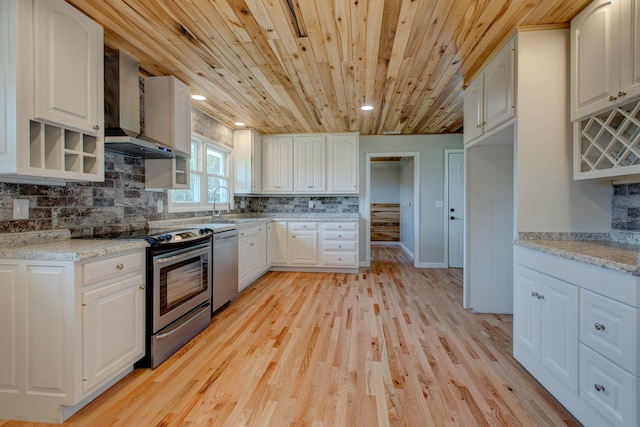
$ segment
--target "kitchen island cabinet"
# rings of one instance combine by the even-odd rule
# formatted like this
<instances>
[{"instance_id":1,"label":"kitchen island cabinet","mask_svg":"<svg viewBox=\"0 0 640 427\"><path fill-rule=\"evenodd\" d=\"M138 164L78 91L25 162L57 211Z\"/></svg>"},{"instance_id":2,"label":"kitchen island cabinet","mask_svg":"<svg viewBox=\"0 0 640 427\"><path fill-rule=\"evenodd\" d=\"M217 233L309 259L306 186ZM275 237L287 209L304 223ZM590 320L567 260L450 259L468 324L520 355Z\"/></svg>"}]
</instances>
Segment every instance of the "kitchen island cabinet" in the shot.
<instances>
[{"instance_id":1,"label":"kitchen island cabinet","mask_svg":"<svg viewBox=\"0 0 640 427\"><path fill-rule=\"evenodd\" d=\"M60 423L84 406L133 369L134 363L144 356L144 298L145 288L144 252L139 243L96 241L66 241L2 250L0 257L0 396L0 418ZM95 257L105 256L96 262Z\"/></svg>"}]
</instances>

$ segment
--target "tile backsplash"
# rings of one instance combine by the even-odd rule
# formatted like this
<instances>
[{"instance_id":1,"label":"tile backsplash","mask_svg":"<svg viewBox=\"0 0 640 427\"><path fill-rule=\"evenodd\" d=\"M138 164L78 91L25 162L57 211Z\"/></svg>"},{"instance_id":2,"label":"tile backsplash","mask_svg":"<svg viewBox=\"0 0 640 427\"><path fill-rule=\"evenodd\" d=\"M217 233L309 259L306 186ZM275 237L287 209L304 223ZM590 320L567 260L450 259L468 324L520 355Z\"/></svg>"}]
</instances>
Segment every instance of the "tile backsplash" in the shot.
<instances>
[{"instance_id":1,"label":"tile backsplash","mask_svg":"<svg viewBox=\"0 0 640 427\"><path fill-rule=\"evenodd\" d=\"M307 213L311 214L340 213L359 213L359 201L357 196L241 196L237 195L235 198L236 207L239 212L246 213L281 214L303 214ZM245 202L245 209L240 208L242 200ZM309 206L309 201L313 202L313 207Z\"/></svg>"},{"instance_id":2,"label":"tile backsplash","mask_svg":"<svg viewBox=\"0 0 640 427\"><path fill-rule=\"evenodd\" d=\"M613 185L612 208L612 230L640 231L640 183Z\"/></svg>"}]
</instances>

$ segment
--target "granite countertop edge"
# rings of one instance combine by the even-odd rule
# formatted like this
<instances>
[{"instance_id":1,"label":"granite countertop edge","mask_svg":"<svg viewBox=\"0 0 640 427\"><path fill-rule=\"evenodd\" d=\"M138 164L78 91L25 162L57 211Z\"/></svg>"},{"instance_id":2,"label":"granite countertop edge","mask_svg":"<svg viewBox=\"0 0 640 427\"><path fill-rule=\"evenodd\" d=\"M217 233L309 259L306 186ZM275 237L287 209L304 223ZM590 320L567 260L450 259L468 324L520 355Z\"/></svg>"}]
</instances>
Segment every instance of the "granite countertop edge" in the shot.
<instances>
[{"instance_id":1,"label":"granite countertop edge","mask_svg":"<svg viewBox=\"0 0 640 427\"><path fill-rule=\"evenodd\" d=\"M110 239L71 239L67 240L60 240L53 242L31 244L0 249L0 259L30 260L53 261L85 261L109 255L114 255L125 252L142 249L146 248L149 244L142 240Z\"/></svg>"},{"instance_id":2,"label":"granite countertop edge","mask_svg":"<svg viewBox=\"0 0 640 427\"><path fill-rule=\"evenodd\" d=\"M545 253L603 268L609 270L633 275L634 276L640 276L640 268L637 262L637 254L636 257L636 263L632 264L611 260L581 251L580 252L572 250L557 248L549 245L552 241L532 240L523 240L519 239L514 241L515 245L539 251ZM583 243L597 243L597 241L586 241ZM598 250L603 250L604 246L598 246Z\"/></svg>"}]
</instances>

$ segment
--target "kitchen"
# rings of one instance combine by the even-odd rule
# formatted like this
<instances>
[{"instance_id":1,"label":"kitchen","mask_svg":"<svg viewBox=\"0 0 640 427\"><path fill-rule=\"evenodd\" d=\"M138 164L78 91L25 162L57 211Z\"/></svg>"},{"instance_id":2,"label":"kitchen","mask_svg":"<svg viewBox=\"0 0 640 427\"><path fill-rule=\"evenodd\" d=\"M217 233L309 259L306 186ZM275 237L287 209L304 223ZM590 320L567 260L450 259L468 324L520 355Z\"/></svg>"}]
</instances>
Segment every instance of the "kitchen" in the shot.
<instances>
[{"instance_id":1,"label":"kitchen","mask_svg":"<svg viewBox=\"0 0 640 427\"><path fill-rule=\"evenodd\" d=\"M450 134L461 129L461 115L456 122L454 111L462 106L462 75L456 74L449 83L442 80L420 83L421 90L427 91L427 86L443 89L441 102L448 99L453 107L449 109L433 107L433 103L424 103L422 107L414 107L414 111L404 113L387 111L387 118L396 117L395 122L380 124L351 104L349 108L355 112L353 121L342 124L328 115L341 103L332 91L317 101L308 103L308 108L281 107L289 102L296 106L297 98L293 95L298 87L308 88L306 80L295 82L279 80L279 76L262 75L260 84L267 88L268 96L281 101L265 111L265 104L257 102L255 110L244 104L243 82L233 83L231 79L225 77L225 71L221 70L209 76L214 82L208 86L191 85L192 92L201 91L208 94L213 86L217 88L226 82L229 91L216 93L221 99L221 103L213 105L207 103L199 104L193 101L191 128L194 133L201 135L228 150L235 149L233 123L241 119L247 121L251 127L261 129L263 143L266 135L275 134L291 134L299 132L306 134L325 133L327 142L339 133L359 131L359 150L353 160L359 165L351 170L360 170L355 179L358 191L339 195L318 193L301 195L293 194L288 197L245 195L239 195L231 202L238 206L246 205L243 209L249 213L259 212L270 215L286 213L337 214L337 218L352 220L353 216L358 217L358 212L364 213L367 202L363 192L366 186L364 173L367 154L394 151L420 151L422 180L430 185L422 185L419 199L422 224L417 231L421 247L416 252L420 258L413 261L430 266L445 265L444 242L446 233L443 229L444 207L438 207L438 201L443 200L443 164L441 154L445 149L465 147L466 155L481 157L484 149L494 149L496 144L478 144L479 139L467 141L467 126L465 126L465 142L460 134ZM70 229L72 237L91 237L103 231L126 230L146 228L148 222L156 221L197 219L209 216L211 211L202 211L173 213L169 212L171 201L166 191L145 191L145 165L147 161L104 151L104 181L97 179L91 184L88 179L75 179L79 183L63 186L41 185L49 178L56 178L57 171L51 172L49 177L42 177L33 184L23 184L2 180L2 195L4 202L3 219L0 223L4 232L20 232L22 240L30 236L26 232L34 231L36 235L42 230ZM614 195L612 199L610 182L587 180L572 182L568 171L566 175L547 187L550 204L538 203L538 196L526 200L519 198L510 201L519 217L508 224L515 232L593 232L608 233L612 227L634 230L634 185L631 180L625 181L621 179L618 185L614 186ZM552 153L554 149L562 151L562 155L553 158L554 163L547 158L528 163L524 160L542 151L539 146L527 145L522 142L531 131L526 130L526 126L530 126L537 132L535 116L541 113L533 110L530 121L524 113L529 104L518 104L516 120L507 121L507 126L497 131L514 134L518 145L518 158L515 179L518 194L535 194L539 190L534 180L527 178L539 175L540 164L556 164L559 171L571 169L566 163L567 146L553 146L553 135L547 140L549 146L544 145L544 152ZM172 4L161 2L162 22L143 21L144 31L154 31L155 26L167 25L175 21L184 24L177 30L180 36L172 41L173 45L165 48L174 55L186 42L179 37L201 43L204 39L197 28L206 26L204 22L192 26L187 24L192 19L198 22L196 16L185 16L183 10ZM147 74L158 75L174 74L171 70L163 69L162 60L166 60L168 54L159 54L157 58L150 58L141 40L138 45L124 42L123 38L132 40L136 29L113 26L110 31L105 30L105 45L120 48L124 43L127 47L126 51L145 64L144 69ZM239 40L246 44L260 25L264 25L267 16L282 18L282 13L274 10L254 9L252 15L237 11L237 17L231 7L225 4L220 13L210 19L227 19L237 28L245 27L246 33L239 30ZM466 286L478 278L483 278L482 265L492 265L502 258L498 257L478 261L473 257L490 253L477 249L474 231L489 231L481 223L475 226L468 224L474 220L472 212L492 208L486 205L479 205L467 214L467 227L471 227L468 240L467 255L469 264L464 270ZM476 62L464 62L465 86L471 82L474 75L479 75L481 67L488 57L479 58L480 52L487 56L512 35L512 27L502 29L494 25L491 29L493 38L487 38L475 52ZM583 2L578 5L566 6L563 10L554 9L549 1L529 15L520 15L520 24L545 23L543 17L553 12L557 13L558 22L567 22L590 2ZM277 23L286 26L293 25L297 30L299 45L295 48L302 52L309 52L309 42L318 43L312 37L317 37L318 23L310 19L293 23L289 21ZM428 13L442 13L442 11L430 11L428 7L417 2L410 7L406 5L393 7L389 5L384 11L402 18L395 22L404 23L406 18L416 16L426 18ZM356 7L351 12L356 19L370 20L373 32L377 23L383 23L381 32L396 30L385 27L390 21L382 20L383 10L372 7L367 11ZM74 0L73 4L98 21L116 25L113 12L99 10L98 6ZM366 220L361 217L358 226L358 237L357 263L366 268L373 260L366 259ZM85 167L99 167L102 162L93 160L98 154L66 148L70 169L77 167L74 160L79 154ZM12 220L13 199L29 199L28 220ZM281 39L273 38L269 45L280 55L293 49L288 38ZM315 71L319 82L336 72L334 66L321 61ZM357 82L361 75L370 82L378 82L374 75L370 77L371 68L355 66L353 73ZM403 134L444 134L438 135L406 136L380 135L383 130L394 130L389 123L394 123ZM520 50L529 42L533 48L537 42L534 35L528 42L526 32L519 32L517 36ZM450 60L455 63L458 54L453 46L449 46L450 51L443 48L442 61L446 62ZM185 80L195 82L198 68L204 64L199 63L180 77ZM408 69L400 70L392 58L391 62L386 63L391 73L404 77ZM548 132L565 132L562 138L569 143L569 123L567 119L560 129L552 129ZM567 214L584 215L581 225L575 225ZM381 96L383 87L376 88L363 84L366 94L372 94L374 90ZM96 132L90 129L81 134L90 141L86 146L92 149L91 138ZM508 241L508 250L516 233L510 235L501 231L497 234ZM300 66L291 55L292 62L278 58L287 67L294 68ZM526 82L525 68L519 64L518 79L522 82ZM304 236L312 240L332 230L318 230L316 234ZM333 38L326 40L328 48L345 41ZM398 24L398 35L407 38L408 34L403 26ZM590 200L595 200L596 212L590 217ZM354 88L346 88L342 96L349 99ZM557 80L558 68L551 66L550 75ZM297 121L306 122L306 126L295 128L291 125ZM474 306L474 300L470 300L466 305L479 311L487 311ZM461 8L457 7L450 17L463 15ZM420 119L428 113L434 118L432 122ZM518 101L522 101L523 88L518 86ZM51 127L43 126L43 134L51 133ZM553 213L558 213L560 220L553 224ZM245 110L250 113L248 118L242 117L239 113ZM317 228L326 225L319 221L312 221ZM510 271L501 271L502 277L510 277ZM127 9L129 5L119 4L120 12ZM359 40L356 33L353 34L358 43L366 44L366 40ZM241 21L242 16L256 16L246 21ZM445 20L435 20L435 25L443 25ZM386 90L392 90L395 83L392 78L390 85ZM415 102L407 92L405 100L410 101ZM35 174L32 165L26 175ZM473 192L482 200L482 191ZM200 78L199 85L204 85L207 79ZM500 12L487 7L487 13ZM117 24L126 27L126 19ZM569 109L568 105L563 113L568 117ZM488 237L481 236L479 246ZM386 49L391 49L391 45L385 40ZM210 64L211 68L220 70L219 66ZM510 177L505 179L514 181L514 171ZM517 13L511 9L508 18ZM411 48L416 49L421 46L414 43ZM320 267L316 267L319 274L324 274ZM305 5L295 5L305 11ZM563 43L555 39L554 46ZM144 13L154 12L146 7ZM340 9L336 13L341 14L347 11ZM353 97L367 102L367 98ZM400 119L403 114L407 116L405 121ZM406 128L402 129L401 123L407 123ZM495 130L487 129L488 136ZM340 25L346 25L345 21L338 21ZM302 58L305 62L309 66L308 58ZM429 63L428 67L433 68L436 64ZM528 146L533 153L525 152ZM478 179L473 183L480 184L482 180ZM257 69L250 70L258 76ZM309 38L303 36L308 30ZM512 129L516 124L517 134ZM362 120L362 126L358 125L358 120ZM472 288L470 297L475 296ZM322 26L323 31L331 31ZM538 88L546 88L538 83ZM539 218L552 218L545 221ZM11 28L8 24L2 28ZM521 55L524 62L526 55ZM293 111L290 116L286 111ZM62 167L61 163L53 166ZM315 115L316 119L308 120ZM374 58L373 70L376 62ZM495 242L499 245L504 242ZM316 123L326 124L321 126ZM473 168L473 164L467 166Z\"/></svg>"}]
</instances>

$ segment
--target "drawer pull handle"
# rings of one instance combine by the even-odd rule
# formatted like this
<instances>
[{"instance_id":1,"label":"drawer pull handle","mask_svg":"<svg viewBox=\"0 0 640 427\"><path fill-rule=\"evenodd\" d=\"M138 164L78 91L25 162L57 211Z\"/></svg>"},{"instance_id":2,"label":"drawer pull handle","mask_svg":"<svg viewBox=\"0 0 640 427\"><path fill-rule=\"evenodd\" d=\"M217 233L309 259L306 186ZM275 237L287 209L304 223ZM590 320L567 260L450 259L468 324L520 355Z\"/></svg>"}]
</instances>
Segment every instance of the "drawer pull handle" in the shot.
<instances>
[{"instance_id":1,"label":"drawer pull handle","mask_svg":"<svg viewBox=\"0 0 640 427\"><path fill-rule=\"evenodd\" d=\"M116 268L119 270L123 270L124 269L124 265L122 263L118 263L120 264L117 264Z\"/></svg>"},{"instance_id":2,"label":"drawer pull handle","mask_svg":"<svg viewBox=\"0 0 640 427\"><path fill-rule=\"evenodd\" d=\"M606 391L605 386L601 385L600 385L596 383L595 385L594 383L594 387L597 392L604 392Z\"/></svg>"},{"instance_id":3,"label":"drawer pull handle","mask_svg":"<svg viewBox=\"0 0 640 427\"><path fill-rule=\"evenodd\" d=\"M594 326L595 329L599 331L604 331L605 329L605 325L599 323L595 323Z\"/></svg>"}]
</instances>

